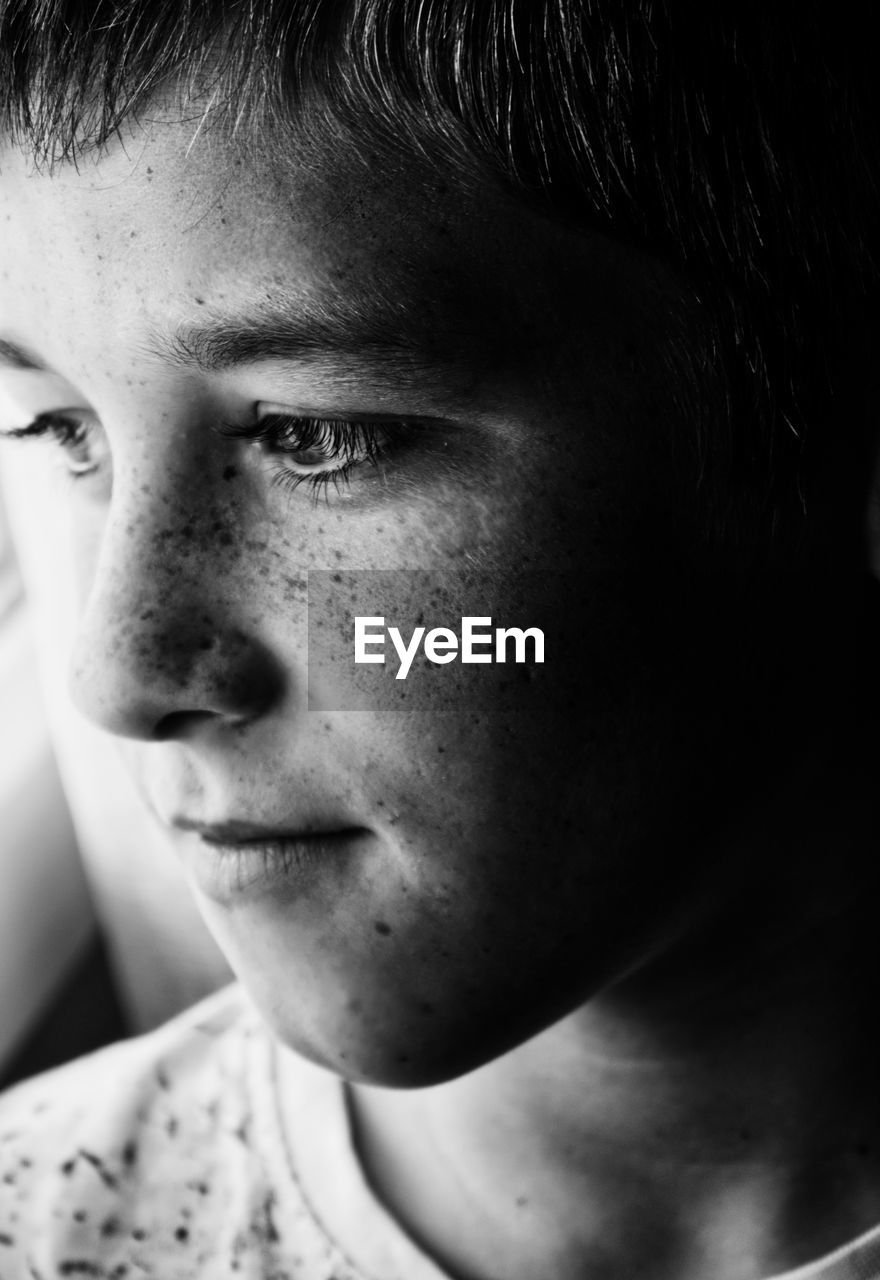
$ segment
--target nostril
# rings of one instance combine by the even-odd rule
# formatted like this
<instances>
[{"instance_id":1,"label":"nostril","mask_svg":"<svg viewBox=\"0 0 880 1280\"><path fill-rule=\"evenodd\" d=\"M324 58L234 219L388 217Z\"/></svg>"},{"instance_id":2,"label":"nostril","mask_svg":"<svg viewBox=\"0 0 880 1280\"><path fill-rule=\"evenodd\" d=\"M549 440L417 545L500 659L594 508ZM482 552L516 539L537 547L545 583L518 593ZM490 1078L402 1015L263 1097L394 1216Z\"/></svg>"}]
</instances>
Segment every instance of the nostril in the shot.
<instances>
[{"instance_id":1,"label":"nostril","mask_svg":"<svg viewBox=\"0 0 880 1280\"><path fill-rule=\"evenodd\" d=\"M155 510L138 506L139 520L127 519L132 508L119 496L114 516L105 524L70 667L71 694L81 711L101 727L119 736L151 741L188 733L210 721L217 729L225 722L239 729L264 713L287 684L286 668L264 642L261 623L254 620L249 604L251 584L240 575L227 575L206 553L217 546L193 546L193 518L170 529L164 516L155 524ZM305 617L292 624L305 635Z\"/></svg>"},{"instance_id":2,"label":"nostril","mask_svg":"<svg viewBox=\"0 0 880 1280\"><path fill-rule=\"evenodd\" d=\"M199 726L227 724L238 728L260 717L278 699L285 683L283 669L258 635L246 633L220 611L214 616L194 610L190 594L184 598L136 610L137 624L132 626L130 609L125 622L119 599L96 599L81 631L71 667L71 683L74 699L85 715L101 727L119 736L155 741L192 735Z\"/></svg>"},{"instance_id":3,"label":"nostril","mask_svg":"<svg viewBox=\"0 0 880 1280\"><path fill-rule=\"evenodd\" d=\"M152 741L159 742L176 740L182 741L192 736L198 729L216 721L217 717L216 713L210 712L176 711L163 716L155 725L150 736Z\"/></svg>"}]
</instances>

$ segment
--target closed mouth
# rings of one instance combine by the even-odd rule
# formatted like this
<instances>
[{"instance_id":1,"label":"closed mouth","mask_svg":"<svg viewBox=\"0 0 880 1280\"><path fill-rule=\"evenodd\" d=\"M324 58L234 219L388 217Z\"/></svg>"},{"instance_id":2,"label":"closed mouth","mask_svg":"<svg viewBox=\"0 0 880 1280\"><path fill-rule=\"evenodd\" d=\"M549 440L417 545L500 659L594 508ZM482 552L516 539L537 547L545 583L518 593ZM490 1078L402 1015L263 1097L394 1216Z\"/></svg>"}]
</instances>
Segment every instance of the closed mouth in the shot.
<instances>
[{"instance_id":1,"label":"closed mouth","mask_svg":"<svg viewBox=\"0 0 880 1280\"><path fill-rule=\"evenodd\" d=\"M305 883L305 879L329 870L355 851L358 842L371 834L366 828L359 827L283 832L255 828L252 824L225 823L208 825L190 824L185 828L196 838L188 842L190 855L187 859L199 886L208 896L223 903L232 903L243 898L286 893Z\"/></svg>"}]
</instances>

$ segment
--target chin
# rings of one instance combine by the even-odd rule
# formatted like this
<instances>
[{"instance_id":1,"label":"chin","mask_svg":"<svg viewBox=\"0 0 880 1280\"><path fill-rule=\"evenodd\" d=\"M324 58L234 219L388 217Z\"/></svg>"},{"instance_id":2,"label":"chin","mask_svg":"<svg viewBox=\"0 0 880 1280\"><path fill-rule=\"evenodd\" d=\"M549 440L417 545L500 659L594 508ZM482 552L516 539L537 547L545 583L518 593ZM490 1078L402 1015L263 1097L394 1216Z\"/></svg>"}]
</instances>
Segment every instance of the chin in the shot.
<instances>
[{"instance_id":1,"label":"chin","mask_svg":"<svg viewBox=\"0 0 880 1280\"><path fill-rule=\"evenodd\" d=\"M315 1035L312 1028L307 1033L292 1019L279 1022L266 1018L267 1024L278 1041L301 1056L351 1082L393 1089L420 1089L443 1084L479 1068L505 1052L500 1043L462 1036L460 1031L429 1038L406 1034L411 1028L403 1028L395 1035L378 1034L370 1038L354 1035L350 1027L328 1028L325 1034Z\"/></svg>"},{"instance_id":2,"label":"chin","mask_svg":"<svg viewBox=\"0 0 880 1280\"><path fill-rule=\"evenodd\" d=\"M294 922L287 911L259 915L215 911L205 914L229 962L262 1019L276 1040L301 1056L351 1082L400 1089L415 1089L438 1085L470 1073L522 1045L577 1008L604 985L594 950L579 944L576 952L524 944L498 946L490 959L471 944L472 937L443 935L439 945L426 945L426 928L379 941L344 918L321 915L310 906Z\"/></svg>"},{"instance_id":3,"label":"chin","mask_svg":"<svg viewBox=\"0 0 880 1280\"><path fill-rule=\"evenodd\" d=\"M290 983L282 994L280 985L241 973L242 982L275 1040L308 1060L353 1083L396 1089L417 1089L440 1085L477 1070L536 1036L569 1011L564 1008L547 1009L546 1000L529 1002L527 991L484 991L481 998L448 998L446 1015L442 1001L415 1011L405 997L398 1000L386 988L371 993L360 984L357 997L337 989L311 990L304 998L297 998Z\"/></svg>"}]
</instances>

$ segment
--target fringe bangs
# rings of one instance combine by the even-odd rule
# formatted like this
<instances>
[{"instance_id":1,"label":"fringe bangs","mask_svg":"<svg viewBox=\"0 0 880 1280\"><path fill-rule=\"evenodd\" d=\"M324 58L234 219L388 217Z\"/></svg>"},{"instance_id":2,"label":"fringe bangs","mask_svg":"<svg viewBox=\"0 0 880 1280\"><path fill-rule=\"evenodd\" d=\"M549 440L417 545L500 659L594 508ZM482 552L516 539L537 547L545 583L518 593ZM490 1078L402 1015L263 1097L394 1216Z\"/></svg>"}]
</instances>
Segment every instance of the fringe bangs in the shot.
<instances>
[{"instance_id":1,"label":"fringe bangs","mask_svg":"<svg viewBox=\"0 0 880 1280\"><path fill-rule=\"evenodd\" d=\"M731 462L721 488L765 477L761 502L775 504L777 474L791 484L807 422L828 417L836 388L833 367L852 306L876 290L878 249L877 84L869 19L855 0L773 0L758 6L731 0L515 0L0 0L0 127L50 168L111 140L123 124L162 97L254 141L266 126L289 132L306 102L318 103L326 121L382 144L472 161L552 216L633 240L678 268L715 320L714 349L730 383L725 421L697 431L702 466L723 453Z\"/></svg>"}]
</instances>

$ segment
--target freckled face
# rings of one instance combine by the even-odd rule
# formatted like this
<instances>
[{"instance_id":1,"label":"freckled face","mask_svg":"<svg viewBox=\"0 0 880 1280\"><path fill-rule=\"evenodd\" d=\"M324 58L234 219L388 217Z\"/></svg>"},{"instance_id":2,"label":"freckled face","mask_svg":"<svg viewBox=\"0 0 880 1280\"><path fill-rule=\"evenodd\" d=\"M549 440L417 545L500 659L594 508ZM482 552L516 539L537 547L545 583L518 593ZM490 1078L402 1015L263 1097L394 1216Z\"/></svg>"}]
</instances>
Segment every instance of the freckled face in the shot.
<instances>
[{"instance_id":1,"label":"freckled face","mask_svg":"<svg viewBox=\"0 0 880 1280\"><path fill-rule=\"evenodd\" d=\"M731 715L704 695L708 651L727 642L733 680L736 650L711 608L665 576L696 540L671 452L682 433L661 368L675 286L641 256L588 234L575 236L506 203L487 183L472 196L393 166L369 177L329 152L283 174L240 160L217 139L167 123L80 167L37 176L19 154L5 153L0 184L0 334L42 368L1 370L7 430L49 413L72 470L84 613L73 665L75 695L88 716L127 741L126 755L150 803L166 821L247 822L278 832L343 831L338 847L315 847L301 865L246 892L206 890L192 834L173 834L195 876L207 918L235 967L281 1037L346 1075L388 1083L429 1083L478 1064L533 1033L639 962L669 926L695 882L696 835L717 805ZM424 614L436 572L429 624L458 627L460 612L490 613L511 625L545 627L547 660L539 678L452 663L405 689L386 681L365 710L310 710L307 694L307 573L339 571L339 609L326 618L337 639L353 581L366 601L367 570L395 571L380 608L406 631ZM274 333L242 341L241 317L273 316Z\"/></svg>"}]
</instances>

